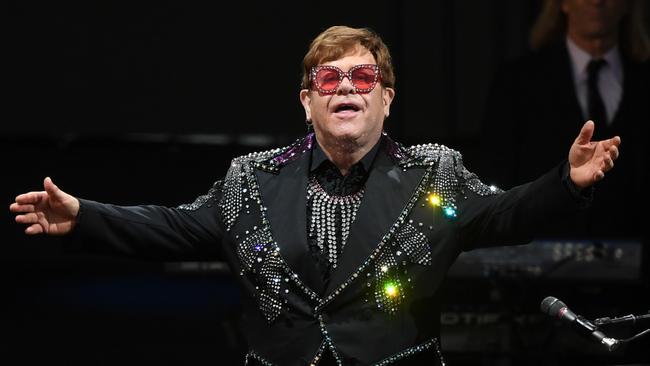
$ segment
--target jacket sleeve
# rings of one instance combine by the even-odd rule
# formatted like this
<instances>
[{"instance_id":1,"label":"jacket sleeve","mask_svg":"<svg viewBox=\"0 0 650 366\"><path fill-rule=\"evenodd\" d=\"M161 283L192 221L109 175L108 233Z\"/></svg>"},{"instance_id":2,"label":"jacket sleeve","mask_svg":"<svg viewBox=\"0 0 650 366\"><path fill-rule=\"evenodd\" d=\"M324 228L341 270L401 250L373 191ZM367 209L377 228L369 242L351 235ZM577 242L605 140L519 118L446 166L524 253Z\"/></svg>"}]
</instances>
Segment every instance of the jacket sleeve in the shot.
<instances>
[{"instance_id":1,"label":"jacket sleeve","mask_svg":"<svg viewBox=\"0 0 650 366\"><path fill-rule=\"evenodd\" d=\"M148 259L175 259L206 258L219 256L219 248L224 230L218 208L221 195L221 182L216 182L207 194L199 197L192 203L173 208L153 205L129 206L121 206L80 199L80 208L77 224L72 234L72 240L80 250L116 254Z\"/></svg>"},{"instance_id":2,"label":"jacket sleeve","mask_svg":"<svg viewBox=\"0 0 650 366\"><path fill-rule=\"evenodd\" d=\"M480 195L467 188L463 189L464 195L459 201L460 244L464 250L492 246L525 244L540 236L545 236L559 226L570 226L573 219L592 202L591 188L582 192L576 188L570 180L568 170L568 162L563 162L532 182L517 186L507 191L492 195ZM474 175L468 172L470 179L466 181L466 186L471 179L479 179Z\"/></svg>"}]
</instances>

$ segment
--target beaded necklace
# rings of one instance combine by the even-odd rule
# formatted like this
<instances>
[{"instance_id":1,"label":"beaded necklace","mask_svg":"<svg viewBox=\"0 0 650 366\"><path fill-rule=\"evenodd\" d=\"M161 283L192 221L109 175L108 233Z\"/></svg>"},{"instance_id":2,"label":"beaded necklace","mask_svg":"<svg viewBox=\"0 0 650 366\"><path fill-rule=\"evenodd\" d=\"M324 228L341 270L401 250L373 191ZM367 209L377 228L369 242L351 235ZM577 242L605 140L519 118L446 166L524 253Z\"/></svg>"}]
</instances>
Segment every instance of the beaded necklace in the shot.
<instances>
[{"instance_id":1,"label":"beaded necklace","mask_svg":"<svg viewBox=\"0 0 650 366\"><path fill-rule=\"evenodd\" d=\"M354 221L364 193L363 187L355 193L343 196L329 194L323 189L314 176L310 177L307 189L307 200L312 199L312 215L308 235L315 238L319 249L326 252L329 261L334 269L336 268L337 260L342 251L348 237L351 225Z\"/></svg>"}]
</instances>

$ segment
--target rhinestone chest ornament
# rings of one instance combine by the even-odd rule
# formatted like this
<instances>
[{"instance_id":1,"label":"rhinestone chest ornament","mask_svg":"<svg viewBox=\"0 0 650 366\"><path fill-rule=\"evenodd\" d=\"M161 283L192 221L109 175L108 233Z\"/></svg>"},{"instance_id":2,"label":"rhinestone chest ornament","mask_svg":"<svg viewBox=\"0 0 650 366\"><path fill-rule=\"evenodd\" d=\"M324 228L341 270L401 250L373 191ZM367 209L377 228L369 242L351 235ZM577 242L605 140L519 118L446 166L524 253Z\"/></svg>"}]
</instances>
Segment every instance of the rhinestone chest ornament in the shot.
<instances>
[{"instance_id":1,"label":"rhinestone chest ornament","mask_svg":"<svg viewBox=\"0 0 650 366\"><path fill-rule=\"evenodd\" d=\"M394 314L399 310L399 306L405 298L407 290L412 287L411 278L408 271L410 263L429 267L432 263L431 250L429 240L422 230L426 226L421 222L416 223L408 219L412 209L420 202L422 207L431 206L433 210L432 215L441 215L447 220L455 220L458 216L456 199L466 197L463 190L467 189L481 196L497 194L504 192L493 186L488 186L482 183L475 174L471 173L463 167L461 154L444 146L435 144L413 146L407 149L409 155L416 158L404 164L403 168L418 167L428 168L426 173L407 207L400 215L390 235L384 239L380 245L389 244L384 248L378 248L377 255L372 271L367 273L368 280L374 275L374 287L370 281L367 286L373 289L372 295L379 309L389 314ZM426 225L431 230L435 227Z\"/></svg>"},{"instance_id":2,"label":"rhinestone chest ornament","mask_svg":"<svg viewBox=\"0 0 650 366\"><path fill-rule=\"evenodd\" d=\"M296 158L301 154L311 149L312 140L310 136L301 140L286 148L254 153L234 159L222 185L222 195L219 205L226 230L235 238L237 255L241 266L240 276L250 276L255 286L260 309L269 323L273 322L280 314L287 301L282 295L288 293L291 286L303 291L307 297L313 301L318 301L318 296L301 282L297 274L292 271L281 256L279 247L273 236L259 189L259 185L255 176L254 169L258 169L272 173L277 173L280 166ZM236 224L242 215L254 214L252 227L246 228ZM242 222L250 225L250 219Z\"/></svg>"},{"instance_id":3,"label":"rhinestone chest ornament","mask_svg":"<svg viewBox=\"0 0 650 366\"><path fill-rule=\"evenodd\" d=\"M321 251L327 253L328 260L332 267L336 269L337 262L349 235L351 225L354 221L364 193L364 188L353 194L343 196L331 195L326 192L320 185L313 175L309 180L307 190L307 202L311 202L311 210L312 214L311 221L308 232L309 237L316 238L317 245Z\"/></svg>"}]
</instances>

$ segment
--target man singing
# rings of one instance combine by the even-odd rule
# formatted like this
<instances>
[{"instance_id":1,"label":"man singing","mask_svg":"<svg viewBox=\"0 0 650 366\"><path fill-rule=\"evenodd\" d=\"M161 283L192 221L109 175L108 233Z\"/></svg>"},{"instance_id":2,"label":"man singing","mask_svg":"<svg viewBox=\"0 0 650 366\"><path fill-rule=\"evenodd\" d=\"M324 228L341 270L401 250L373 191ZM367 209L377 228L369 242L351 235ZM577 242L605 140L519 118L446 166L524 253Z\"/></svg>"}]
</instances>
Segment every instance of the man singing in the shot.
<instances>
[{"instance_id":1,"label":"man singing","mask_svg":"<svg viewBox=\"0 0 650 366\"><path fill-rule=\"evenodd\" d=\"M300 99L313 132L289 146L235 158L224 178L192 203L173 208L154 206L121 207L77 198L61 191L48 177L44 182L44 191L21 194L10 207L18 223L27 224L26 234L72 234L75 239L134 256L147 257L203 253L206 257L217 254L229 264L243 290L243 325L249 349L245 362L257 365L399 365L444 364L439 337L439 287L448 269L461 251L479 247L527 243L546 228L586 206L591 198L590 186L604 177L618 155L619 137L593 142L594 123L586 122L568 152L568 158L534 181L506 191L485 185L464 167L460 153L442 145L432 144L406 147L392 140L383 130L395 92L390 53L378 35L368 29L333 26L316 37L304 59Z\"/></svg>"}]
</instances>

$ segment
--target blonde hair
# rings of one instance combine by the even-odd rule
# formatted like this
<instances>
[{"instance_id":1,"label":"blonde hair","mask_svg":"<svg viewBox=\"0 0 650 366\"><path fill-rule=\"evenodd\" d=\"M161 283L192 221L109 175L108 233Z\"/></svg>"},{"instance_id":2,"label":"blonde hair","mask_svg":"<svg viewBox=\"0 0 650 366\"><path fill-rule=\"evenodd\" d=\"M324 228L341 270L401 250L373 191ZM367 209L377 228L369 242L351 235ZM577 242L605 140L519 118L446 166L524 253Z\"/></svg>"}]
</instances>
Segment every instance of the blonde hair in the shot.
<instances>
[{"instance_id":1,"label":"blonde hair","mask_svg":"<svg viewBox=\"0 0 650 366\"><path fill-rule=\"evenodd\" d=\"M620 25L619 42L622 52L636 62L641 62L650 58L650 42L647 29L644 23L643 0L628 0L628 10L622 19ZM537 50L563 39L567 30L567 18L561 8L562 0L545 0L541 11L531 31L530 38L530 45L533 50Z\"/></svg>"},{"instance_id":2,"label":"blonde hair","mask_svg":"<svg viewBox=\"0 0 650 366\"><path fill-rule=\"evenodd\" d=\"M308 51L304 57L303 62L303 70L301 86L304 90L310 88L310 72L311 68L325 62L337 60L343 56L362 47L369 51L374 57L381 73L381 82L384 87L389 87L393 88L395 83L395 77L390 54L388 48L376 32L368 28L353 28L345 26L332 26L321 33L312 41Z\"/></svg>"}]
</instances>

